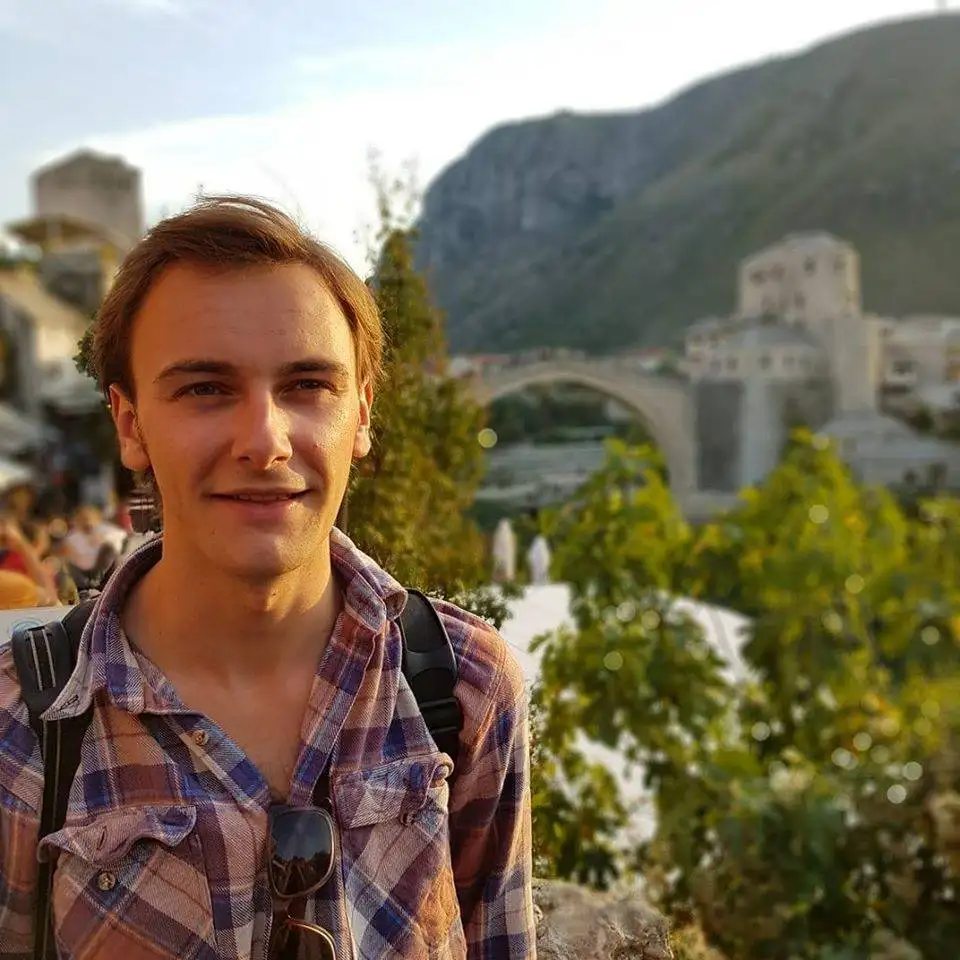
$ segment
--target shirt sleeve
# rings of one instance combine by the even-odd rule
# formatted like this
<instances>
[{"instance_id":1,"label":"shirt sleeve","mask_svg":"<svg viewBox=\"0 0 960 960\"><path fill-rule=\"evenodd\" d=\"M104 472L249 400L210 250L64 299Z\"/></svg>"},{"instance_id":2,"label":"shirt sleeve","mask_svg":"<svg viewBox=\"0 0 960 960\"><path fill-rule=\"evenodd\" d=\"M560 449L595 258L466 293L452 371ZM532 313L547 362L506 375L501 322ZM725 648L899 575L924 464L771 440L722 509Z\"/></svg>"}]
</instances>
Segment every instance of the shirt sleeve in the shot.
<instances>
[{"instance_id":1,"label":"shirt sleeve","mask_svg":"<svg viewBox=\"0 0 960 960\"><path fill-rule=\"evenodd\" d=\"M42 791L42 768L38 767L39 754L36 750L36 739L30 727L14 675L11 652L7 646L0 653L0 959L25 960L32 955L34 901L38 870L37 854L38 808Z\"/></svg>"},{"instance_id":2,"label":"shirt sleeve","mask_svg":"<svg viewBox=\"0 0 960 960\"><path fill-rule=\"evenodd\" d=\"M470 740L462 741L451 797L450 823L452 862L469 960L525 960L536 957L534 914L532 900L532 869L529 734L526 691L520 667L507 653L485 715Z\"/></svg>"},{"instance_id":3,"label":"shirt sleeve","mask_svg":"<svg viewBox=\"0 0 960 960\"><path fill-rule=\"evenodd\" d=\"M29 570L22 556L15 551L8 551L4 557L2 563L2 569L4 569L23 574L25 576L29 576Z\"/></svg>"},{"instance_id":4,"label":"shirt sleeve","mask_svg":"<svg viewBox=\"0 0 960 960\"><path fill-rule=\"evenodd\" d=\"M37 880L37 820L30 812L23 809L6 795L0 808L0 958L18 958L22 960L31 955L33 942L33 922L35 887Z\"/></svg>"}]
</instances>

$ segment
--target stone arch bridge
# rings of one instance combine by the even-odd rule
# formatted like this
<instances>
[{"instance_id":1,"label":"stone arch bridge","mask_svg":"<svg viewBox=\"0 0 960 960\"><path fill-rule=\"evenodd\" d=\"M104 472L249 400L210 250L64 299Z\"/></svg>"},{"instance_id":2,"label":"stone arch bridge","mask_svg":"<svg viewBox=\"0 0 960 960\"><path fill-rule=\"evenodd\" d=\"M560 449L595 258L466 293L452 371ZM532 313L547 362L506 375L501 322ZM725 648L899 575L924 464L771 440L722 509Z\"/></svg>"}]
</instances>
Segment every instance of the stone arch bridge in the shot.
<instances>
[{"instance_id":1,"label":"stone arch bridge","mask_svg":"<svg viewBox=\"0 0 960 960\"><path fill-rule=\"evenodd\" d=\"M640 373L630 366L608 359L586 360L556 359L498 370L473 379L473 397L484 406L499 398L538 384L564 382L584 386L616 400L631 410L645 426L662 451L669 471L671 490L687 516L693 519L707 515L732 504L731 495L699 490L697 473L696 405L692 388L688 382L674 378Z\"/></svg>"}]
</instances>

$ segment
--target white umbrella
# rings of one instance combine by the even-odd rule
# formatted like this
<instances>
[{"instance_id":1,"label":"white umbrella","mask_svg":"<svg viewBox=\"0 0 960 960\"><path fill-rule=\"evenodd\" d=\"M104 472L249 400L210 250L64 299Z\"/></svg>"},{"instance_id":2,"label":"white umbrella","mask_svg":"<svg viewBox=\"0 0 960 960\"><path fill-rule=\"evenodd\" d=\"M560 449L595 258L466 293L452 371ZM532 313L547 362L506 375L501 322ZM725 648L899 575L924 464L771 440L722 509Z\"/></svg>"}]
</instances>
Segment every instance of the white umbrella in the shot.
<instances>
[{"instance_id":1,"label":"white umbrella","mask_svg":"<svg viewBox=\"0 0 960 960\"><path fill-rule=\"evenodd\" d=\"M15 453L28 448L37 446L42 440L42 429L38 423L31 421L7 404L0 403L0 452L7 453Z\"/></svg>"},{"instance_id":2,"label":"white umbrella","mask_svg":"<svg viewBox=\"0 0 960 960\"><path fill-rule=\"evenodd\" d=\"M12 487L33 482L34 476L32 468L5 458L0 457L0 492L4 492Z\"/></svg>"}]
</instances>

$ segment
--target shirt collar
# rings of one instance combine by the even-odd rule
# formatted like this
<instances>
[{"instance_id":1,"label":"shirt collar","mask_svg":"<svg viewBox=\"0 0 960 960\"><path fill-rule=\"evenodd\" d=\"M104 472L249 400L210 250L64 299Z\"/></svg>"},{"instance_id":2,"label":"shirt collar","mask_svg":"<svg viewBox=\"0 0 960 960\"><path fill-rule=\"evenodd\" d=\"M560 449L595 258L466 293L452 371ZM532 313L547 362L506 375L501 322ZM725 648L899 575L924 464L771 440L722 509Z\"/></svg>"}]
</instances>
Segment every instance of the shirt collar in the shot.
<instances>
[{"instance_id":1,"label":"shirt collar","mask_svg":"<svg viewBox=\"0 0 960 960\"><path fill-rule=\"evenodd\" d=\"M136 582L159 560L162 553L162 537L155 537L134 551L117 570L96 602L83 634L74 671L59 697L44 715L44 719L55 720L78 715L88 709L97 693L104 690L116 707L131 713L165 709L164 693L148 682L142 662L130 645L121 627L121 612L126 599ZM401 613L406 602L406 590L340 531L334 527L330 534L331 562L343 586L345 612L372 634L377 636Z\"/></svg>"}]
</instances>

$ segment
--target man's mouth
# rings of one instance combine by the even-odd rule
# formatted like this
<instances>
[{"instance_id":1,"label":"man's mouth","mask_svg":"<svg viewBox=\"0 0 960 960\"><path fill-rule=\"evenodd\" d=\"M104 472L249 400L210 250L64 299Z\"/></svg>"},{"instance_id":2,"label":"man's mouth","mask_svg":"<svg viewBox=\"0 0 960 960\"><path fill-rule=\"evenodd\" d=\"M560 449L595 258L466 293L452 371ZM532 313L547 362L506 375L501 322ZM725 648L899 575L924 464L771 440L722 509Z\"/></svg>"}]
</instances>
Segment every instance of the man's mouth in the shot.
<instances>
[{"instance_id":1,"label":"man's mouth","mask_svg":"<svg viewBox=\"0 0 960 960\"><path fill-rule=\"evenodd\" d=\"M244 493L216 494L215 498L256 503L269 503L301 499L308 491L298 491L296 492L260 493Z\"/></svg>"}]
</instances>

